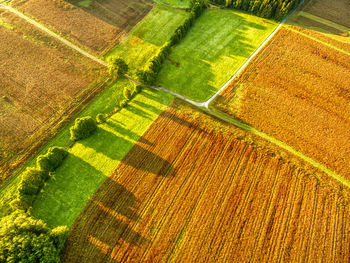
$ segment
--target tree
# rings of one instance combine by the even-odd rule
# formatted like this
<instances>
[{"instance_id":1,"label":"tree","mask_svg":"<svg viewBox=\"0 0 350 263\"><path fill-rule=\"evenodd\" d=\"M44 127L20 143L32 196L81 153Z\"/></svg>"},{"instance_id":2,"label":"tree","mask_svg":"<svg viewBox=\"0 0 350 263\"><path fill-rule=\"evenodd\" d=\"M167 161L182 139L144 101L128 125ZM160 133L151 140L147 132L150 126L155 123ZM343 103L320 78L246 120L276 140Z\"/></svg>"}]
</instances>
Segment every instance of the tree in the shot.
<instances>
[{"instance_id":1,"label":"tree","mask_svg":"<svg viewBox=\"0 0 350 263\"><path fill-rule=\"evenodd\" d=\"M50 230L41 220L37 220L29 216L27 213L15 212L10 215L1 219L0 222L0 262L5 262L12 263L19 262L34 263L38 262L45 263L56 263L60 262L60 252L64 245L68 231L67 227L60 227Z\"/></svg>"},{"instance_id":2,"label":"tree","mask_svg":"<svg viewBox=\"0 0 350 263\"><path fill-rule=\"evenodd\" d=\"M119 58L115 58L111 66L110 67L109 72L113 79L115 79L122 75L126 74L128 72L129 68L126 62L123 60Z\"/></svg>"},{"instance_id":3,"label":"tree","mask_svg":"<svg viewBox=\"0 0 350 263\"><path fill-rule=\"evenodd\" d=\"M53 172L54 170L60 166L64 159L68 154L68 153L64 148L60 147L51 147L45 155L40 155L37 159L37 166L40 170L45 171Z\"/></svg>"},{"instance_id":4,"label":"tree","mask_svg":"<svg viewBox=\"0 0 350 263\"><path fill-rule=\"evenodd\" d=\"M133 93L129 88L125 87L123 91L123 94L126 100L131 100L131 99L133 95Z\"/></svg>"},{"instance_id":5,"label":"tree","mask_svg":"<svg viewBox=\"0 0 350 263\"><path fill-rule=\"evenodd\" d=\"M90 136L94 133L97 128L97 125L95 121L92 117L89 116L81 118L77 118L75 121L75 125L70 128L70 139L73 141L77 141L86 138Z\"/></svg>"}]
</instances>

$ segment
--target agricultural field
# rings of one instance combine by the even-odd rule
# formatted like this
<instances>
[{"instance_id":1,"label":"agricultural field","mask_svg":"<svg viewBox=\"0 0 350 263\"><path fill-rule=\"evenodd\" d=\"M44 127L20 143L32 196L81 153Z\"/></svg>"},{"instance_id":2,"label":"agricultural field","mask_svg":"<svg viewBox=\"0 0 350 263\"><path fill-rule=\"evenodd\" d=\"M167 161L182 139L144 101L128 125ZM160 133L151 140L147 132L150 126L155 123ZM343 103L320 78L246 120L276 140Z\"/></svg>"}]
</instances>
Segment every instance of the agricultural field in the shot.
<instances>
[{"instance_id":1,"label":"agricultural field","mask_svg":"<svg viewBox=\"0 0 350 263\"><path fill-rule=\"evenodd\" d=\"M165 63L159 75L158 84L163 87L172 90L193 100L202 102L210 98L245 62L259 46L271 33L275 28L278 25L274 22L233 10L210 9L206 11L195 23L186 36L172 51L169 58Z\"/></svg>"},{"instance_id":2,"label":"agricultural field","mask_svg":"<svg viewBox=\"0 0 350 263\"><path fill-rule=\"evenodd\" d=\"M107 71L100 65L72 50L37 30L30 24L8 12L0 11L0 38L7 41L0 41L0 126L0 169L3 179L9 170L23 162L46 141L53 136L58 127L81 107L84 102L92 95L102 88Z\"/></svg>"},{"instance_id":3,"label":"agricultural field","mask_svg":"<svg viewBox=\"0 0 350 263\"><path fill-rule=\"evenodd\" d=\"M228 113L262 131L269 134L293 147L299 151L322 163L334 171L348 179L350 178L350 154L348 142L350 137L349 129L350 111L349 105L350 79L350 56L297 33L287 30L283 28L246 69L242 75L230 85L216 101L216 107Z\"/></svg>"},{"instance_id":4,"label":"agricultural field","mask_svg":"<svg viewBox=\"0 0 350 263\"><path fill-rule=\"evenodd\" d=\"M114 57L119 57L126 61L130 68L130 74L135 77L137 69L142 69L147 62L165 42L169 41L170 37L176 29L188 16L187 12L158 4L151 11L130 33L126 39L104 56L107 61Z\"/></svg>"},{"instance_id":5,"label":"agricultural field","mask_svg":"<svg viewBox=\"0 0 350 263\"><path fill-rule=\"evenodd\" d=\"M140 1L139 0L117 1L101 1L97 0L87 1L72 1L72 5L69 1L59 0L55 1L37 0L12 0L11 5L20 11L23 12L49 28L59 34L81 47L98 56L102 56L123 39L128 33L152 8L152 1L148 0Z\"/></svg>"},{"instance_id":6,"label":"agricultural field","mask_svg":"<svg viewBox=\"0 0 350 263\"><path fill-rule=\"evenodd\" d=\"M288 20L288 24L291 26L290 28L298 31L310 37L318 40L322 42L341 49L350 52L350 3L346 0L337 0L333 1L321 0L312 0L307 2L301 10L292 15L291 19Z\"/></svg>"},{"instance_id":7,"label":"agricultural field","mask_svg":"<svg viewBox=\"0 0 350 263\"><path fill-rule=\"evenodd\" d=\"M242 262L248 261L265 262L314 262L321 258L330 262L345 262L349 257L350 236L348 223L350 216L348 190L339 191L329 186L327 182L314 175L309 174L267 153L231 136L201 125L180 110L171 107L163 112L125 157L114 172L105 181L92 197L72 227L62 258L63 262ZM221 125L211 119L216 127Z\"/></svg>"}]
</instances>

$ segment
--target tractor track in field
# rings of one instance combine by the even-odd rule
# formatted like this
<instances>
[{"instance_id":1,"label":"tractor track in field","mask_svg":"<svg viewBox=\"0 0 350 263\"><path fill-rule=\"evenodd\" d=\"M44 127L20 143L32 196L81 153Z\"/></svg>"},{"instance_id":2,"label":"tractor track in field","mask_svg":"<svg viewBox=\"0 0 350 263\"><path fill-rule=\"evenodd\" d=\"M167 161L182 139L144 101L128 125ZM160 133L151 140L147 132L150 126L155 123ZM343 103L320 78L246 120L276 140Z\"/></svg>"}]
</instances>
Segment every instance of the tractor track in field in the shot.
<instances>
[{"instance_id":1,"label":"tractor track in field","mask_svg":"<svg viewBox=\"0 0 350 263\"><path fill-rule=\"evenodd\" d=\"M227 116L221 112L215 111L209 107L211 102L242 72L249 63L279 30L283 26L286 21L295 11L298 8L302 5L304 1L301 1L297 7L282 21L270 35L256 50L251 56L231 78L227 81L225 85L218 90L210 99L204 102L196 102L182 95L164 88L155 86L146 86L149 88L163 91L173 95L197 107L207 113L221 120L229 123L244 130L252 133L276 145L310 164L332 178L336 180L350 189L350 181L344 178L328 168L324 165L305 155L292 147L268 134L261 131L230 116ZM30 23L51 36L55 38L76 51L102 65L108 67L108 63L92 55L73 44L41 24L13 8L7 5L3 5L8 1L0 2L0 8L4 8ZM124 76L129 79L129 80L137 84L143 84L127 75Z\"/></svg>"}]
</instances>

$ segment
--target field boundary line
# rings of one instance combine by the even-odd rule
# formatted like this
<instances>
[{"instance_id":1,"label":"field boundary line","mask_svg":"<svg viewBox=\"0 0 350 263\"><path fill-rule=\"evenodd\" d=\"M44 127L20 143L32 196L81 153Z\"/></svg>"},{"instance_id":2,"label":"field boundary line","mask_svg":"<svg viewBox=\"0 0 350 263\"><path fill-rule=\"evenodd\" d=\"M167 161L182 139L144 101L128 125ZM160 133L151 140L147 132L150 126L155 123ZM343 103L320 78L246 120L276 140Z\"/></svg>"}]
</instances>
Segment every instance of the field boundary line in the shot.
<instances>
[{"instance_id":1,"label":"field boundary line","mask_svg":"<svg viewBox=\"0 0 350 263\"><path fill-rule=\"evenodd\" d=\"M312 40L316 41L321 44L325 45L331 48L343 53L347 55L350 55L350 52L336 46L319 39L315 37L309 35L305 33L299 31L295 29L290 26L286 26L284 27L288 30L296 33L306 37Z\"/></svg>"},{"instance_id":2,"label":"field boundary line","mask_svg":"<svg viewBox=\"0 0 350 263\"><path fill-rule=\"evenodd\" d=\"M310 19L323 24L326 25L333 27L342 31L346 31L349 32L350 30L350 28L334 22L330 20L326 19L323 18L312 14L308 12L300 11L298 14L298 16L302 16Z\"/></svg>"},{"instance_id":3,"label":"field boundary line","mask_svg":"<svg viewBox=\"0 0 350 263\"><path fill-rule=\"evenodd\" d=\"M252 133L272 143L289 152L307 162L313 166L344 185L350 189L350 181L339 175L335 172L331 170L324 165L307 156L284 142L277 139L272 136L257 129L251 126L231 117L225 116L223 113L215 112L209 109L206 112L220 119L236 126L242 129Z\"/></svg>"},{"instance_id":4,"label":"field boundary line","mask_svg":"<svg viewBox=\"0 0 350 263\"><path fill-rule=\"evenodd\" d=\"M302 0L288 15L274 30L264 41L255 51L248 59L222 87L209 99L206 101L201 103L203 107L207 108L208 110L210 104L221 92L225 90L232 81L246 68L251 61L263 48L273 37L285 23L290 16L304 3L304 0Z\"/></svg>"},{"instance_id":5,"label":"field boundary line","mask_svg":"<svg viewBox=\"0 0 350 263\"><path fill-rule=\"evenodd\" d=\"M45 26L15 9L7 5L3 5L1 4L6 2L8 1L3 1L5 2L0 3L0 8L3 8L11 12L21 18L25 20L47 34L53 37L63 43L67 46L85 56L106 67L110 66L104 61L94 56L80 48L64 38L60 36L56 33L49 29Z\"/></svg>"}]
</instances>

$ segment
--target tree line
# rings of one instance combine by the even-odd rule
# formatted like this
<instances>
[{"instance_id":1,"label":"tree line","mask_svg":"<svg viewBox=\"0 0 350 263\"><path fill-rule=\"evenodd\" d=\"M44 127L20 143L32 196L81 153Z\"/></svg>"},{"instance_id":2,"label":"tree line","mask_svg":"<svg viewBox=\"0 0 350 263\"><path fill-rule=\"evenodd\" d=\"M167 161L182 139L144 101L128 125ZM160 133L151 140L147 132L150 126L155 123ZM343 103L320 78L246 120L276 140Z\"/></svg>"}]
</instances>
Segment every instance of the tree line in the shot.
<instances>
[{"instance_id":1,"label":"tree line","mask_svg":"<svg viewBox=\"0 0 350 263\"><path fill-rule=\"evenodd\" d=\"M255 15L266 18L273 18L279 20L281 20L287 16L302 0L211 0L212 4L224 5L225 7L229 7L246 11Z\"/></svg>"}]
</instances>

